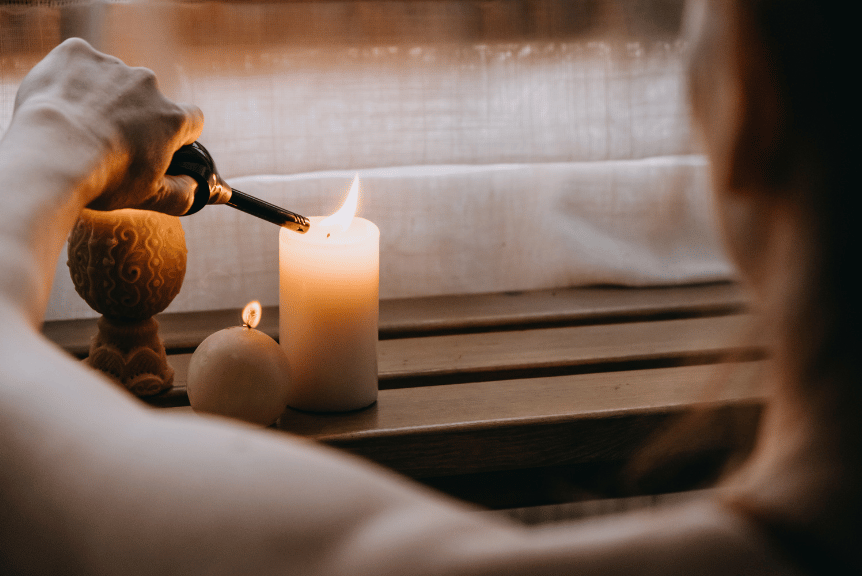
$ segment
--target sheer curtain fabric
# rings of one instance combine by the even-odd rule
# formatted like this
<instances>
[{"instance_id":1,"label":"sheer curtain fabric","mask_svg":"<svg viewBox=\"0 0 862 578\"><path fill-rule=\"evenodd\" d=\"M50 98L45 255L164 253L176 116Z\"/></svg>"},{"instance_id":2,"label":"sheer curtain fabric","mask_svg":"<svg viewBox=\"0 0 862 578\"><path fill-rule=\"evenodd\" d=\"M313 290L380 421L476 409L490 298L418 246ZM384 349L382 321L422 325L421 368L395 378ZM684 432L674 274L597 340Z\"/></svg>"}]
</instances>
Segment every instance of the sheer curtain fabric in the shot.
<instances>
[{"instance_id":1,"label":"sheer curtain fabric","mask_svg":"<svg viewBox=\"0 0 862 578\"><path fill-rule=\"evenodd\" d=\"M375 222L381 230L381 298L520 290L592 284L650 285L714 281L734 275L720 244L711 203L706 162L694 146L685 95L686 44L680 35L681 2L532 0L391 2L346 0L339 2L36 2L0 4L0 131L8 125L18 83L29 68L64 37L78 35L131 64L154 68L167 95L199 105L207 118L202 141L212 153L223 176L238 189L306 215L325 215L337 209L355 173L361 178L360 215ZM278 303L278 229L228 207L209 207L183 221L190 255L184 287L169 311L239 308L254 298L269 306ZM74 292L63 255L59 262L47 320L95 315Z\"/></svg>"}]
</instances>

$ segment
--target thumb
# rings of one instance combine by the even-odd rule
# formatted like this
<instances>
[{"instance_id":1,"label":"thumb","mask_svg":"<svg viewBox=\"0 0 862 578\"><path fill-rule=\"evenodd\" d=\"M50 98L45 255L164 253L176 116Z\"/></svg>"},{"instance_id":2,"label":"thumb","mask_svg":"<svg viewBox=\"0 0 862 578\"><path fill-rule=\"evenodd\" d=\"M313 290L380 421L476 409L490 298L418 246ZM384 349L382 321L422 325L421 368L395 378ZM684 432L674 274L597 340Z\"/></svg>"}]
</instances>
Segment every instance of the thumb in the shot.
<instances>
[{"instance_id":1,"label":"thumb","mask_svg":"<svg viewBox=\"0 0 862 578\"><path fill-rule=\"evenodd\" d=\"M196 180L186 175L164 175L156 192L141 202L137 208L155 211L177 216L185 215L192 206L198 184Z\"/></svg>"}]
</instances>

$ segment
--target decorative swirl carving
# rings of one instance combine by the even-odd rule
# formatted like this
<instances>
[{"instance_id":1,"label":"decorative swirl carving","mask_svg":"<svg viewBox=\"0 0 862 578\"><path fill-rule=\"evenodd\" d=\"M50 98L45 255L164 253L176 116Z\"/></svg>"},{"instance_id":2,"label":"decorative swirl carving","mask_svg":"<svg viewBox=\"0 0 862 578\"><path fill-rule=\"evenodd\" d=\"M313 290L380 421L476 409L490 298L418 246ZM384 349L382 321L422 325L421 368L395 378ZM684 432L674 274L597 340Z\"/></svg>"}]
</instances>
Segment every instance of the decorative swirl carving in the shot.
<instances>
[{"instance_id":1,"label":"decorative swirl carving","mask_svg":"<svg viewBox=\"0 0 862 578\"><path fill-rule=\"evenodd\" d=\"M68 264L73 282L77 291L90 307L109 318L126 321L146 319L164 310L179 292L184 277L187 253L183 231L178 218L152 212L127 209L118 211L104 212L85 210L69 237Z\"/></svg>"},{"instance_id":2,"label":"decorative swirl carving","mask_svg":"<svg viewBox=\"0 0 862 578\"><path fill-rule=\"evenodd\" d=\"M99 332L92 340L88 364L110 376L137 396L148 396L160 393L172 386L174 371L167 363L164 346L158 335L158 323L151 317L166 308L178 293L184 278L187 253L183 230L178 218L154 212L127 209L108 212L85 210L74 227L68 245L68 265L75 288L88 305L104 316L98 320Z\"/></svg>"}]
</instances>

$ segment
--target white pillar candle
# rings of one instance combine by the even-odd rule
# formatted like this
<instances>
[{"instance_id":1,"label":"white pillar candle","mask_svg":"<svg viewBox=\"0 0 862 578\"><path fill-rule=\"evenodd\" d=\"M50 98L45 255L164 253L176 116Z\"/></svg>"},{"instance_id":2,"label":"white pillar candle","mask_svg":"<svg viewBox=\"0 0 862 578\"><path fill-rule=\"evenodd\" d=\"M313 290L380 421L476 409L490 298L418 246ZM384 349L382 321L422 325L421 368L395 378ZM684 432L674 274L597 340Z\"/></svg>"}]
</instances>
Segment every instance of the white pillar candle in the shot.
<instances>
[{"instance_id":1,"label":"white pillar candle","mask_svg":"<svg viewBox=\"0 0 862 578\"><path fill-rule=\"evenodd\" d=\"M345 203L337 213L329 217L311 217L311 227L304 235L284 228L280 233L280 343L288 358L291 370L287 405L300 410L330 412L356 410L370 405L377 400L377 352L379 296L379 230L372 222L354 216L358 194L358 177Z\"/></svg>"}]
</instances>

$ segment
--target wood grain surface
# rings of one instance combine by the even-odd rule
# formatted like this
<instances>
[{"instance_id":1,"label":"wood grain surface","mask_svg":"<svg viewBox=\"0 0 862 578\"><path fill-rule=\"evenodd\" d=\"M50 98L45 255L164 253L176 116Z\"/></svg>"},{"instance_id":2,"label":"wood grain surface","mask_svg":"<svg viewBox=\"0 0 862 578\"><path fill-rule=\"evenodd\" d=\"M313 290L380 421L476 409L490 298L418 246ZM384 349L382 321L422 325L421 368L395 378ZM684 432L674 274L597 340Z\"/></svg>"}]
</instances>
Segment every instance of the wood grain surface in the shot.
<instances>
[{"instance_id":1,"label":"wood grain surface","mask_svg":"<svg viewBox=\"0 0 862 578\"><path fill-rule=\"evenodd\" d=\"M702 431L692 450L703 451L728 447L732 441L726 426L737 418L732 415L759 407L765 397L758 380L764 368L762 361L716 365L695 366L415 388L381 391L377 404L364 410L342 414L316 414L287 409L278 422L278 429L340 447L414 477L447 475L628 458L663 424L695 408L712 415L714 423ZM193 413L187 405L167 410L180 413ZM714 419L722 411L725 418Z\"/></svg>"},{"instance_id":2,"label":"wood grain surface","mask_svg":"<svg viewBox=\"0 0 862 578\"><path fill-rule=\"evenodd\" d=\"M633 320L658 316L698 316L734 313L744 311L748 302L744 293L737 285L728 283L684 286L639 288L610 287L570 288L535 291L385 300L381 304L380 327L384 338L428 332L460 332L491 328L545 324L565 324L606 323L612 320Z\"/></svg>"},{"instance_id":3,"label":"wood grain surface","mask_svg":"<svg viewBox=\"0 0 862 578\"><path fill-rule=\"evenodd\" d=\"M338 417L309 414L288 409L279 421L279 428L349 450L412 476L443 475L627 458L631 456L648 436L671 416L678 416L700 405L707 412L759 405L763 395L756 378L763 368L758 362L718 366L700 366L644 370L381 391L378 403L369 409ZM697 441L697 450L720 448L729 442L724 427L706 428Z\"/></svg>"},{"instance_id":4,"label":"wood grain surface","mask_svg":"<svg viewBox=\"0 0 862 578\"><path fill-rule=\"evenodd\" d=\"M664 361L673 365L718 360L724 357L762 357L765 347L755 332L755 319L749 314L716 317L519 330L396 339L380 341L378 345L378 369L380 389L389 389L427 385L429 377L439 378L434 385L503 378L516 378L526 374L540 374L542 370L553 369L565 373L590 371L591 365L604 372L633 362ZM190 353L169 355L169 362L175 369L175 391L166 399L174 399L185 386Z\"/></svg>"},{"instance_id":5,"label":"wood grain surface","mask_svg":"<svg viewBox=\"0 0 862 578\"><path fill-rule=\"evenodd\" d=\"M736 284L719 283L678 287L630 288L569 288L538 291L381 300L379 326L381 340L407 336L534 326L592 324L658 317L693 317L741 312L748 303L742 290ZM205 338L217 330L240 324L240 309L162 314L156 317L167 349L172 352L191 351ZM79 357L87 356L90 339L96 332L96 319L52 321L44 323L43 333L62 348ZM278 316L276 307L265 307L258 329L274 338L278 338Z\"/></svg>"},{"instance_id":6,"label":"wood grain surface","mask_svg":"<svg viewBox=\"0 0 862 578\"><path fill-rule=\"evenodd\" d=\"M524 369L535 370L541 368L654 360L662 358L678 358L735 354L745 350L761 349L765 346L756 338L754 320L750 315L581 326L411 338L379 342L379 381L421 377Z\"/></svg>"},{"instance_id":7,"label":"wood grain surface","mask_svg":"<svg viewBox=\"0 0 862 578\"><path fill-rule=\"evenodd\" d=\"M588 495L571 490L575 486L609 489L622 477L620 473L655 435L695 411L698 432L685 437L687 455L707 457L708 463L751 442L765 397L758 378L768 363L768 347L757 332L756 317L746 312L746 300L739 288L729 283L686 287L639 289L593 288L382 301L378 355L380 393L377 404L360 411L341 414L313 414L287 409L276 426L279 430L350 451L461 498L496 508L560 502ZM194 347L209 334L238 322L238 310L158 316L175 372L175 388L149 402L166 412L192 414L185 389L188 364ZM84 356L94 320L46 323L45 334L73 353ZM670 482L658 485L659 491L688 489L688 477L669 473ZM261 327L266 334L277 335L277 311L266 308Z\"/></svg>"},{"instance_id":8,"label":"wood grain surface","mask_svg":"<svg viewBox=\"0 0 862 578\"><path fill-rule=\"evenodd\" d=\"M681 367L449 385L380 391L378 403L368 409L341 415L315 414L288 409L279 422L280 428L301 435L325 441L368 439L384 435L484 428L494 426L542 423L574 419L605 418L629 413L648 414L692 407L696 405L758 400L762 398L757 378L763 367L761 361L729 364Z\"/></svg>"}]
</instances>

